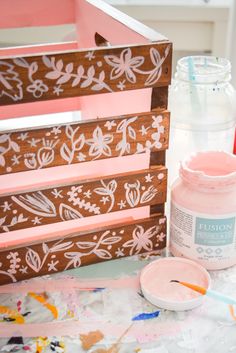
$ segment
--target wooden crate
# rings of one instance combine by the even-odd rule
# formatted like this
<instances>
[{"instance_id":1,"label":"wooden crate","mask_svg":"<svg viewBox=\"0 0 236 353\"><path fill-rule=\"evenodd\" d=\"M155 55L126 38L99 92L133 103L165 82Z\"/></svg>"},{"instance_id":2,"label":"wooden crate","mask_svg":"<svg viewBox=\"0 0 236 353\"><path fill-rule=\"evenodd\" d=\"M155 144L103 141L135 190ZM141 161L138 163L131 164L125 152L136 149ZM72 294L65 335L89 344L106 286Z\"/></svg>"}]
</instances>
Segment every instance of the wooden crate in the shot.
<instances>
[{"instance_id":1,"label":"wooden crate","mask_svg":"<svg viewBox=\"0 0 236 353\"><path fill-rule=\"evenodd\" d=\"M171 78L172 45L166 38L100 1L90 0L42 0L28 6L28 0L13 1L16 6L9 7L8 0L2 0L2 11L0 15L0 26L7 28L29 26L48 26L75 22L78 34L78 41L46 45L0 49L0 119L7 119L30 115L30 122L38 114L82 110L82 120L70 123L51 124L49 115L42 116L45 120L44 126L21 128L15 119L14 129L0 132L0 285L97 262L164 248L166 243L166 220L164 213L167 189L167 170L165 166L165 152L168 147L169 131L169 114L167 110L168 88ZM45 16L45 13L55 13L55 16Z\"/></svg>"}]
</instances>

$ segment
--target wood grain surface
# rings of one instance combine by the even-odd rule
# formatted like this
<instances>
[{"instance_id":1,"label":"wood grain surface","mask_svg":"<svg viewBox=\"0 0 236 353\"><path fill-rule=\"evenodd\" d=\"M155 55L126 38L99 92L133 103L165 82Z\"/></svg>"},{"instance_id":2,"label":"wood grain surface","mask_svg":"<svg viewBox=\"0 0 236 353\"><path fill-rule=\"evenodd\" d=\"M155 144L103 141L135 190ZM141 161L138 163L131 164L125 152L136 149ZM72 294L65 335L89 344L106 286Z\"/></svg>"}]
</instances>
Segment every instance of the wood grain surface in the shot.
<instances>
[{"instance_id":1,"label":"wood grain surface","mask_svg":"<svg viewBox=\"0 0 236 353\"><path fill-rule=\"evenodd\" d=\"M123 224L105 228L95 229L91 232L85 233L81 233L69 235L65 238L42 243L34 244L28 246L0 251L1 264L0 271L0 284L5 284L46 274L52 274L57 272L82 266L102 261L154 251L165 248L166 242L166 218L163 216L157 216L151 218L129 222Z\"/></svg>"},{"instance_id":2,"label":"wood grain surface","mask_svg":"<svg viewBox=\"0 0 236 353\"><path fill-rule=\"evenodd\" d=\"M8 131L0 134L0 174L6 174L24 171L85 162L95 160L141 153L148 151L161 151L168 148L169 126L169 113L165 111L153 113L152 112L114 117L103 119L90 120L71 124L65 124L41 128L35 128L22 130Z\"/></svg>"},{"instance_id":3,"label":"wood grain surface","mask_svg":"<svg viewBox=\"0 0 236 353\"><path fill-rule=\"evenodd\" d=\"M58 185L48 188L16 194L8 195L0 197L0 233L14 230L28 228L42 225L71 220L123 210L144 206L164 203L166 199L167 171L164 166L159 166L148 169L117 175L108 176L102 179L97 178L92 180L80 182L76 184Z\"/></svg>"},{"instance_id":4,"label":"wood grain surface","mask_svg":"<svg viewBox=\"0 0 236 353\"><path fill-rule=\"evenodd\" d=\"M1 74L0 87L0 105L7 105L21 103L56 99L112 92L116 92L143 88L163 86L170 84L171 76L171 65L172 47L169 41L149 44L125 47L113 47L99 48L92 50L77 50L77 51L9 58L1 58L0 63Z\"/></svg>"}]
</instances>

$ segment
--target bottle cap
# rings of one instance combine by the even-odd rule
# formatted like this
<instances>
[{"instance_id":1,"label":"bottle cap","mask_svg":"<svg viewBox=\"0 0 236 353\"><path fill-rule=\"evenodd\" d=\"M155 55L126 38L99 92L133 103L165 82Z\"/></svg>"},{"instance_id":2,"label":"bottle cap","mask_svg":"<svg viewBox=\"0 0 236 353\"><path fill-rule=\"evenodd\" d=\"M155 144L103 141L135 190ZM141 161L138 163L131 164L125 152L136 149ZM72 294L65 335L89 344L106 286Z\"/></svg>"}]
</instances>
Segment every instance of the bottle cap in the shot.
<instances>
[{"instance_id":1,"label":"bottle cap","mask_svg":"<svg viewBox=\"0 0 236 353\"><path fill-rule=\"evenodd\" d=\"M141 271L140 282L143 295L151 303L161 308L176 311L180 311L189 310L197 307L202 304L205 296L188 288L178 283L170 281L174 280L191 283L208 289L211 281L209 273L202 266L195 262L181 257L168 257L166 258L162 258L154 261L148 265Z\"/></svg>"}]
</instances>

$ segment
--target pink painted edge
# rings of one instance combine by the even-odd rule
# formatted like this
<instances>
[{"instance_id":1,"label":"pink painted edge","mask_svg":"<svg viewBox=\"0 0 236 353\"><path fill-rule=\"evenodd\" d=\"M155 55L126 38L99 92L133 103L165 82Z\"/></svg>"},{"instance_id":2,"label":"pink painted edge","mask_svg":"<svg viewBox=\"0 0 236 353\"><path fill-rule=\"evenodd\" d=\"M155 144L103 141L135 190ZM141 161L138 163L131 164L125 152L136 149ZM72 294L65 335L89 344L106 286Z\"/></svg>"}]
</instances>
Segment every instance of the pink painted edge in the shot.
<instances>
[{"instance_id":1,"label":"pink painted edge","mask_svg":"<svg viewBox=\"0 0 236 353\"><path fill-rule=\"evenodd\" d=\"M43 54L54 52L67 51L71 51L79 49L78 44L75 40L70 42L66 42L56 43L46 44L34 45L24 46L12 47L0 48L0 59L6 59L7 57L12 58L12 56L22 56L26 55Z\"/></svg>"},{"instance_id":2,"label":"pink painted edge","mask_svg":"<svg viewBox=\"0 0 236 353\"><path fill-rule=\"evenodd\" d=\"M18 283L0 286L0 294L6 293L11 294L20 293L26 293L32 291L38 293L46 291L47 292L55 292L59 291L66 292L87 288L128 288L139 289L139 276L126 277L118 279L112 279L102 278L98 279L74 278L69 278L68 276L64 276L63 279L50 280L37 278L38 279ZM65 284L65 279L66 281L66 287Z\"/></svg>"},{"instance_id":3,"label":"pink painted edge","mask_svg":"<svg viewBox=\"0 0 236 353\"><path fill-rule=\"evenodd\" d=\"M9 4L9 0L1 0L0 24L0 28L16 28L23 27L44 26L57 25L75 23L75 0L49 0L34 0L29 2L29 0L11 0Z\"/></svg>"}]
</instances>

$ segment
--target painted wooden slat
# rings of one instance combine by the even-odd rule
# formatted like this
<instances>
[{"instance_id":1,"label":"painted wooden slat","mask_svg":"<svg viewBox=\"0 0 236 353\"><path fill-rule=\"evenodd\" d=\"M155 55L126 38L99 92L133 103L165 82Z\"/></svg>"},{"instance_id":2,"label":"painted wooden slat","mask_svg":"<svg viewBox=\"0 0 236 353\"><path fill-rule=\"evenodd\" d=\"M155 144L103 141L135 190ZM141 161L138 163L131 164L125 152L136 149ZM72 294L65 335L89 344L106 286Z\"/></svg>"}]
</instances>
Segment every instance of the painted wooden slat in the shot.
<instances>
[{"instance_id":1,"label":"painted wooden slat","mask_svg":"<svg viewBox=\"0 0 236 353\"><path fill-rule=\"evenodd\" d=\"M38 55L20 58L20 57L4 59L0 60L1 69L0 96L0 105L7 105L20 103L40 101L72 97L91 95L102 93L121 92L121 91L160 86L166 86L170 83L171 77L171 43L167 41L163 43L154 43L141 46L106 48L87 51L83 50L66 53L60 53L47 55Z\"/></svg>"},{"instance_id":2,"label":"painted wooden slat","mask_svg":"<svg viewBox=\"0 0 236 353\"><path fill-rule=\"evenodd\" d=\"M91 231L68 235L64 238L54 240L42 243L27 244L19 248L0 250L1 265L0 263L0 284L5 284L43 275L56 273L65 270L102 261L149 252L156 250L163 249L166 244L166 218L163 216L156 216L146 219L133 221L113 226L96 229Z\"/></svg>"},{"instance_id":3,"label":"painted wooden slat","mask_svg":"<svg viewBox=\"0 0 236 353\"><path fill-rule=\"evenodd\" d=\"M161 151L168 148L169 125L169 112L164 111L152 113L152 112L93 120L70 124L66 124L44 128L35 128L24 130L8 131L0 134L0 174L5 174L70 164L86 162L93 160L103 159L141 153L148 151Z\"/></svg>"},{"instance_id":4,"label":"painted wooden slat","mask_svg":"<svg viewBox=\"0 0 236 353\"><path fill-rule=\"evenodd\" d=\"M102 179L96 179L65 185L54 185L54 187L34 190L0 197L0 226L1 232L5 232L9 231L76 219L113 212L115 211L131 209L137 207L145 206L164 203L166 199L167 171L165 167L161 166L129 173L108 176Z\"/></svg>"}]
</instances>

